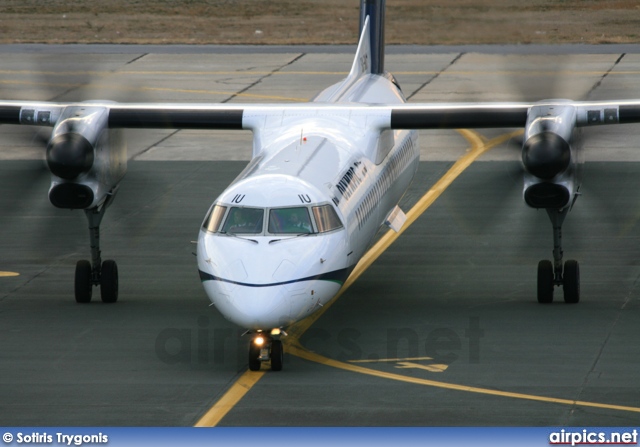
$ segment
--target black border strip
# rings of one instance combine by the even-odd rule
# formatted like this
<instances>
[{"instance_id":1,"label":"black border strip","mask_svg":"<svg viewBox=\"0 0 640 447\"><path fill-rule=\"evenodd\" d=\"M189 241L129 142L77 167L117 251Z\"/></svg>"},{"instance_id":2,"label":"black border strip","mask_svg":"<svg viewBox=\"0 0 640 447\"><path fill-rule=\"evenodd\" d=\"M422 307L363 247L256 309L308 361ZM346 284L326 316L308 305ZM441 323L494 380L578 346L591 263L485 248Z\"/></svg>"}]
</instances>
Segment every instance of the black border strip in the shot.
<instances>
[{"instance_id":1,"label":"black border strip","mask_svg":"<svg viewBox=\"0 0 640 447\"><path fill-rule=\"evenodd\" d=\"M242 121L243 111L238 109L218 110L201 110L163 109L134 109L114 107L110 109L108 124L110 128L160 128L183 129L230 129L235 130L242 129Z\"/></svg>"},{"instance_id":2,"label":"black border strip","mask_svg":"<svg viewBox=\"0 0 640 447\"><path fill-rule=\"evenodd\" d=\"M447 129L472 128L525 127L527 118L528 107L505 109L501 108L487 109L431 109L427 110L405 109L391 109L391 129Z\"/></svg>"}]
</instances>

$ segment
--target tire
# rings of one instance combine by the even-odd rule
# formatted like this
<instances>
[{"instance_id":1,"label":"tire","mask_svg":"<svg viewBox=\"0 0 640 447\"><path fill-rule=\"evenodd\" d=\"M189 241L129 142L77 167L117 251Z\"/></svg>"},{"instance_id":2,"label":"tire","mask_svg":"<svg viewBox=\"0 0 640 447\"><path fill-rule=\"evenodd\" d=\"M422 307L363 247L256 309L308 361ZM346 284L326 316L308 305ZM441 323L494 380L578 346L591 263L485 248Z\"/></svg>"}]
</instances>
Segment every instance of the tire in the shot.
<instances>
[{"instance_id":1,"label":"tire","mask_svg":"<svg viewBox=\"0 0 640 447\"><path fill-rule=\"evenodd\" d=\"M259 358L260 356L260 347L255 345L252 339L249 348L249 355L248 359L249 365L249 369L252 371L259 371L261 366L261 362Z\"/></svg>"},{"instance_id":2,"label":"tire","mask_svg":"<svg viewBox=\"0 0 640 447\"><path fill-rule=\"evenodd\" d=\"M90 303L92 296L92 268L90 262L85 260L77 261L75 272L75 281L74 283L75 299L77 303Z\"/></svg>"},{"instance_id":3,"label":"tire","mask_svg":"<svg viewBox=\"0 0 640 447\"><path fill-rule=\"evenodd\" d=\"M540 304L548 304L553 302L554 284L554 274L552 262L547 260L541 260L538 265L537 288L537 299Z\"/></svg>"},{"instance_id":4,"label":"tire","mask_svg":"<svg viewBox=\"0 0 640 447\"><path fill-rule=\"evenodd\" d=\"M100 284L102 301L105 303L113 303L117 302L118 296L118 271L116 262L112 260L107 260L102 263L101 277Z\"/></svg>"},{"instance_id":5,"label":"tire","mask_svg":"<svg viewBox=\"0 0 640 447\"><path fill-rule=\"evenodd\" d=\"M580 300L580 284L579 265L577 261L573 260L569 260L565 262L563 275L564 277L563 286L565 303L572 304L577 304Z\"/></svg>"},{"instance_id":6,"label":"tire","mask_svg":"<svg viewBox=\"0 0 640 447\"><path fill-rule=\"evenodd\" d=\"M281 371L283 367L283 353L284 355L282 343L280 340L273 340L271 344L271 351L270 355L271 359L271 367L272 371Z\"/></svg>"}]
</instances>

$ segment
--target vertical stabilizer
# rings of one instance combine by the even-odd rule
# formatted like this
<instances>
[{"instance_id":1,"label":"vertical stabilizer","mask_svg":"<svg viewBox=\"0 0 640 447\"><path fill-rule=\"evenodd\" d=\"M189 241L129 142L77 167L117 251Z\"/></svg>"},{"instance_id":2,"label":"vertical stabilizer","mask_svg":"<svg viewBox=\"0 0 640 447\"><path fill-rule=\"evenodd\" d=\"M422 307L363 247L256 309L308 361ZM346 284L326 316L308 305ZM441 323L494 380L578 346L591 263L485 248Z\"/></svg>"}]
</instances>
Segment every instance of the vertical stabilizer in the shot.
<instances>
[{"instance_id":1,"label":"vertical stabilizer","mask_svg":"<svg viewBox=\"0 0 640 447\"><path fill-rule=\"evenodd\" d=\"M361 0L360 19L360 36L364 29L366 16L369 16L369 44L371 56L371 74L384 74L384 43L385 45L384 32L385 0Z\"/></svg>"},{"instance_id":2,"label":"vertical stabilizer","mask_svg":"<svg viewBox=\"0 0 640 447\"><path fill-rule=\"evenodd\" d=\"M369 19L365 17L365 20L356 53L351 70L346 80L345 85L350 85L362 75L372 73L371 66L372 57L370 47L370 41L368 37L369 23Z\"/></svg>"},{"instance_id":3,"label":"vertical stabilizer","mask_svg":"<svg viewBox=\"0 0 640 447\"><path fill-rule=\"evenodd\" d=\"M361 11L360 38L350 73L341 83L331 87L317 96L314 101L336 102L341 100L347 91L364 76L369 74L384 75L384 32L383 28L384 6L385 0L361 0Z\"/></svg>"}]
</instances>

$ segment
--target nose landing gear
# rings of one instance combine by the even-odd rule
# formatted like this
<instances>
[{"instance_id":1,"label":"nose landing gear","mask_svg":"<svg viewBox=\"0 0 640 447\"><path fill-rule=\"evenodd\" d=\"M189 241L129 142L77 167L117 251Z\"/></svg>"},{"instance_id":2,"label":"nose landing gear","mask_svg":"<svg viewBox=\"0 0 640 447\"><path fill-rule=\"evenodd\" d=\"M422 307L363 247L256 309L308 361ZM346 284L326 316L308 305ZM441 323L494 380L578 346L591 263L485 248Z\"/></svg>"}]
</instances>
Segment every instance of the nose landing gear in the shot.
<instances>
[{"instance_id":1,"label":"nose landing gear","mask_svg":"<svg viewBox=\"0 0 640 447\"><path fill-rule=\"evenodd\" d=\"M262 362L266 361L270 361L272 371L281 371L283 367L283 356L284 352L280 335L285 333L278 329L271 330L271 335L267 335L262 332L257 332L253 337L250 343L249 350L249 368L252 372L260 370Z\"/></svg>"},{"instance_id":2,"label":"nose landing gear","mask_svg":"<svg viewBox=\"0 0 640 447\"><path fill-rule=\"evenodd\" d=\"M563 257L562 244L562 224L570 208L565 208L560 211L552 209L546 209L553 226L554 238L554 262L543 260L539 262L538 267L537 294L539 303L546 304L553 302L554 286L563 286L564 298L565 302L571 304L579 303L580 297L580 284L579 265L577 261L573 260L567 260L564 264L564 270L562 261Z\"/></svg>"}]
</instances>

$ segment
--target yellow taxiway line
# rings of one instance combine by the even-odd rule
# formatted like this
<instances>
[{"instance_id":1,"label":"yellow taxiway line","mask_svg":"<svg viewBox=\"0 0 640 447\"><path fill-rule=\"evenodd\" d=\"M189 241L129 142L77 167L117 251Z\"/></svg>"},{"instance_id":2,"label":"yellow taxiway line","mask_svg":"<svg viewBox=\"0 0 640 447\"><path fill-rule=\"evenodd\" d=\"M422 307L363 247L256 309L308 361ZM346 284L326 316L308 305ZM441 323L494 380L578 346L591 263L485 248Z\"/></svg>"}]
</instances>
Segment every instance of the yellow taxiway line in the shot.
<instances>
[{"instance_id":1,"label":"yellow taxiway line","mask_svg":"<svg viewBox=\"0 0 640 447\"><path fill-rule=\"evenodd\" d=\"M445 389L503 397L575 406L591 407L621 411L640 412L640 408L600 403L557 398L502 391L423 379L379 371L327 358L307 350L299 343L299 338L321 315L337 297L316 314L296 324L288 333L296 335L287 339L288 353L310 361L345 370L399 381ZM472 149L455 163L450 169L420 200L407 214L407 221L399 233L388 231L366 254L348 279L338 296L345 291L400 235L407 228L436 200L453 181L481 155L493 147L521 134L522 130L500 136L486 142L475 132L467 130L458 130L472 145ZM405 361L410 359L400 359Z\"/></svg>"},{"instance_id":2,"label":"yellow taxiway line","mask_svg":"<svg viewBox=\"0 0 640 447\"><path fill-rule=\"evenodd\" d=\"M382 378L420 385L444 389L502 397L574 406L591 407L605 409L640 413L640 408L625 406L574 400L495 390L431 380L385 372L350 364L327 358L310 351L303 347L296 341L288 345L288 353L304 359L335 368Z\"/></svg>"},{"instance_id":3,"label":"yellow taxiway line","mask_svg":"<svg viewBox=\"0 0 640 447\"><path fill-rule=\"evenodd\" d=\"M220 421L244 396L262 377L266 371L246 371L232 386L200 419L194 426L197 427L215 427Z\"/></svg>"}]
</instances>

